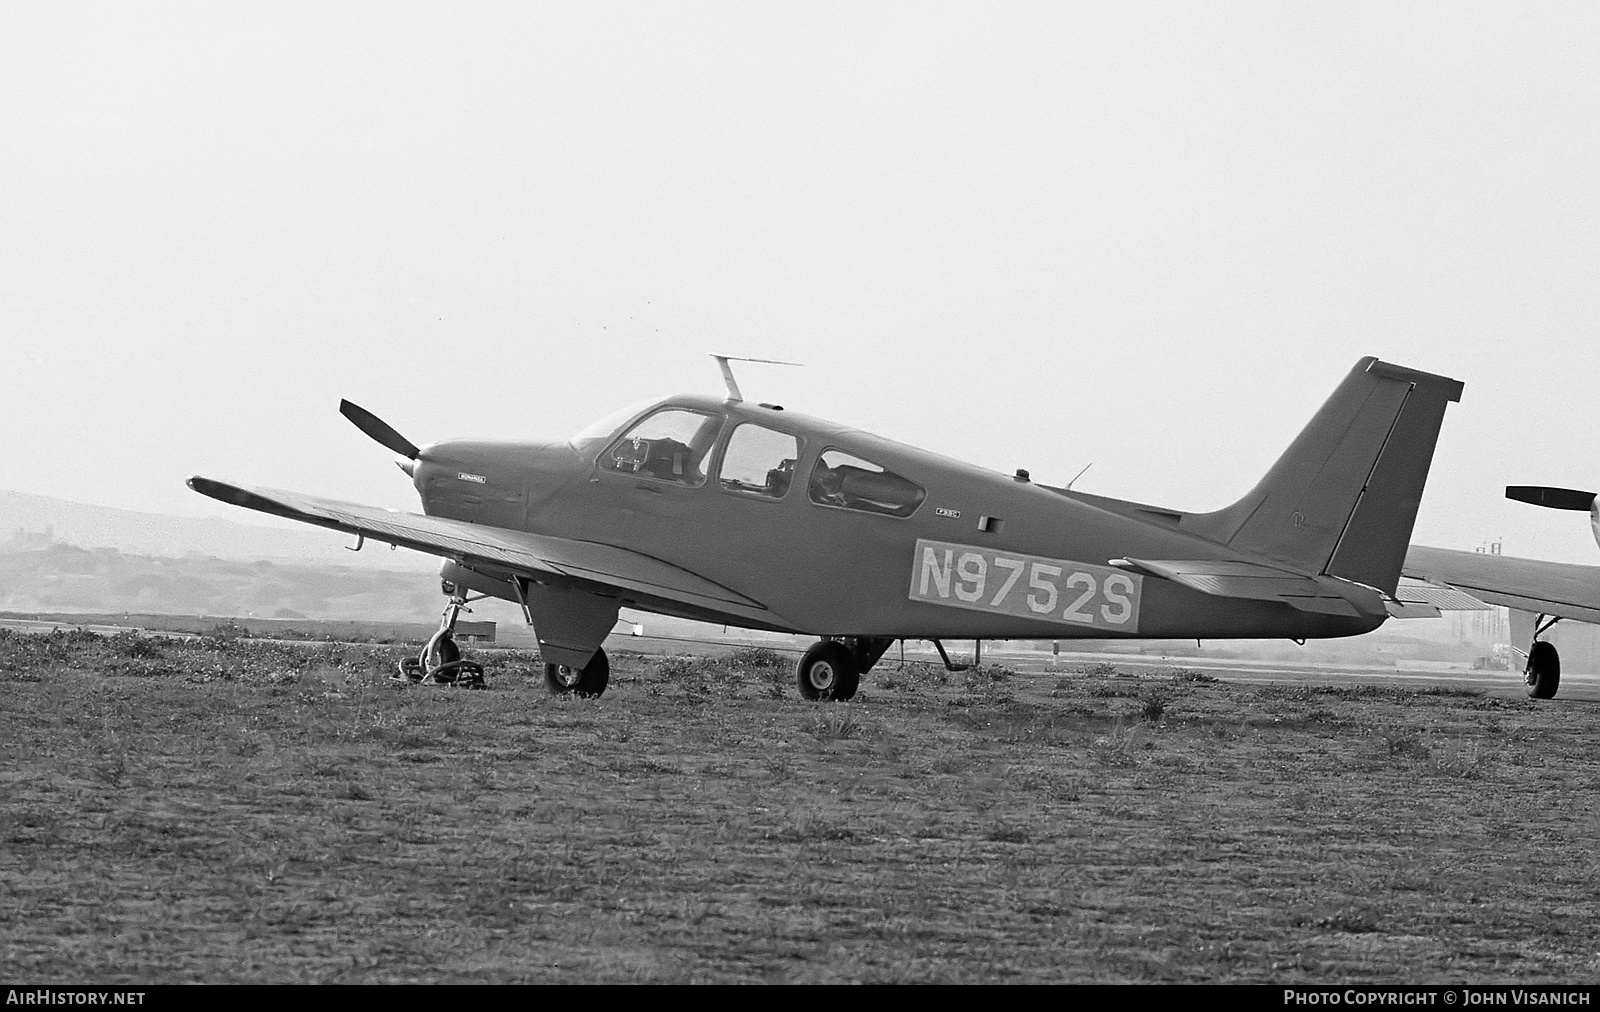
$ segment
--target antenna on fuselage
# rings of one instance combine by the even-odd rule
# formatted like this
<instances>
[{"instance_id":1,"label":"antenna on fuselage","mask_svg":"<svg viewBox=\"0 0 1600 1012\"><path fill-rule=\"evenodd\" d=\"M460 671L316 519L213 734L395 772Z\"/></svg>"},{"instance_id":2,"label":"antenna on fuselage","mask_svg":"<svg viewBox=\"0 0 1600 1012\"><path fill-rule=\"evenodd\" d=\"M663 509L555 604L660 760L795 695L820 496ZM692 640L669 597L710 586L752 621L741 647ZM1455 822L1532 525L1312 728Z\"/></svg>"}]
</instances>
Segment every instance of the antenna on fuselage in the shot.
<instances>
[{"instance_id":1,"label":"antenna on fuselage","mask_svg":"<svg viewBox=\"0 0 1600 1012\"><path fill-rule=\"evenodd\" d=\"M800 363L744 357L719 355L713 353L711 356L717 361L729 393L728 401L733 402L743 402L743 397L735 380L729 362L738 361L789 366L800 366Z\"/></svg>"}]
</instances>

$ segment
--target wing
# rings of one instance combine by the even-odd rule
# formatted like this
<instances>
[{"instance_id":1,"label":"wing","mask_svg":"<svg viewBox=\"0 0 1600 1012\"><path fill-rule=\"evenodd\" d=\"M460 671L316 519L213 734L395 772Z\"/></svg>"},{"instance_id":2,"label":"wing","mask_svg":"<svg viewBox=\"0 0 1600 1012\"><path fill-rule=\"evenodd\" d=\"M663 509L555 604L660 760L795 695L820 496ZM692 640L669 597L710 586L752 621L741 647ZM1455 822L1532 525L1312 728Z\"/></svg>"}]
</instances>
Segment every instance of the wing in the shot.
<instances>
[{"instance_id":1,"label":"wing","mask_svg":"<svg viewBox=\"0 0 1600 1012\"><path fill-rule=\"evenodd\" d=\"M733 616L771 622L775 619L761 603L681 568L646 555L612 546L342 502L271 489L248 489L197 476L186 482L195 491L228 503L452 559L467 565L477 562L555 581L585 581Z\"/></svg>"},{"instance_id":2,"label":"wing","mask_svg":"<svg viewBox=\"0 0 1600 1012\"><path fill-rule=\"evenodd\" d=\"M1417 546L1410 546L1402 575L1441 588L1453 588L1480 602L1591 623L1600 623L1600 567L1549 562ZM1436 607L1451 609L1445 603Z\"/></svg>"}]
</instances>

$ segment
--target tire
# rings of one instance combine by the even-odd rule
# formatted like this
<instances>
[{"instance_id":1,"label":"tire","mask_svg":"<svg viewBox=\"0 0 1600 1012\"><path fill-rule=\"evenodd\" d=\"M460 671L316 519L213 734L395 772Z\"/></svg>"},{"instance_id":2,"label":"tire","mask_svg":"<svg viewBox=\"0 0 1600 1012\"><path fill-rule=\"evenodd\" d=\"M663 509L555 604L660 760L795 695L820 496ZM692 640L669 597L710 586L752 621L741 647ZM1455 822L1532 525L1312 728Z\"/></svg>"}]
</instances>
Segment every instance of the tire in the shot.
<instances>
[{"instance_id":1,"label":"tire","mask_svg":"<svg viewBox=\"0 0 1600 1012\"><path fill-rule=\"evenodd\" d=\"M598 698L604 693L609 681L609 661L603 650L597 650L587 665L579 672L567 666L550 663L545 664L545 678L547 686L552 695L585 698Z\"/></svg>"},{"instance_id":2,"label":"tire","mask_svg":"<svg viewBox=\"0 0 1600 1012\"><path fill-rule=\"evenodd\" d=\"M831 641L823 641L812 646L801 658L796 669L796 683L802 698L815 701L846 701L854 696L858 688L860 675L850 651L842 644Z\"/></svg>"},{"instance_id":3,"label":"tire","mask_svg":"<svg viewBox=\"0 0 1600 1012\"><path fill-rule=\"evenodd\" d=\"M1525 677L1528 697L1536 699L1550 699L1556 695L1560 680L1560 662L1559 653L1554 644L1543 641L1535 641L1530 648Z\"/></svg>"},{"instance_id":4,"label":"tire","mask_svg":"<svg viewBox=\"0 0 1600 1012\"><path fill-rule=\"evenodd\" d=\"M461 660L461 651L451 636L445 636L438 641L428 655L427 660L429 669L448 664Z\"/></svg>"}]
</instances>

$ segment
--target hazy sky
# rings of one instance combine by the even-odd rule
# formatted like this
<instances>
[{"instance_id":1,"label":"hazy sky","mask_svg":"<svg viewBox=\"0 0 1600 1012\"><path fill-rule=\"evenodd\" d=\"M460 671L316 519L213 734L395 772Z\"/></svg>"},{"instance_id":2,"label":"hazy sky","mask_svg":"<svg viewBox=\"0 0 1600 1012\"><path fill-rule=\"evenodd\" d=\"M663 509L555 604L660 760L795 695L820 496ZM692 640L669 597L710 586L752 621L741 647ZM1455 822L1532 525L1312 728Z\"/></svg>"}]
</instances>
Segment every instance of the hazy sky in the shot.
<instances>
[{"instance_id":1,"label":"hazy sky","mask_svg":"<svg viewBox=\"0 0 1600 1012\"><path fill-rule=\"evenodd\" d=\"M1464 549L1503 536L1509 553L1600 562L1582 519L1503 501L1505 483L1600 484L1595 407L1600 355L1600 8L1592 3L617 4L38 4L13 1L0 12L0 347L4 353L0 487L135 509L249 519L183 488L191 473L412 509L417 499L389 455L336 414L341 396L361 402L419 444L450 436L563 437L616 407L662 392L722 389L708 351L792 359L805 369L742 368L744 392L1006 471L1060 484L1093 461L1078 488L1189 509L1217 508L1247 491L1361 354L1463 379L1465 398L1449 410L1414 540Z\"/></svg>"}]
</instances>

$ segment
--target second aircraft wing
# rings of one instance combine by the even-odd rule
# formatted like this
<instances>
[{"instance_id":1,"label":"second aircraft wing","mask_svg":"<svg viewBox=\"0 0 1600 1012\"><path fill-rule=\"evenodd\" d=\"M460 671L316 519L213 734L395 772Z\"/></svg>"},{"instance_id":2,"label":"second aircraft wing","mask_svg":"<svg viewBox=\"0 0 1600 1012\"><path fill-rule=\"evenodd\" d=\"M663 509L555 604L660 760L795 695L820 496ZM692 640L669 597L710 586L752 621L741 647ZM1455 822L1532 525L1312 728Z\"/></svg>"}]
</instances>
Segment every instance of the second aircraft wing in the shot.
<instances>
[{"instance_id":1,"label":"second aircraft wing","mask_svg":"<svg viewBox=\"0 0 1600 1012\"><path fill-rule=\"evenodd\" d=\"M1437 586L1453 588L1485 603L1591 623L1600 623L1600 567L1532 560L1412 545L1407 555L1402 575Z\"/></svg>"}]
</instances>

